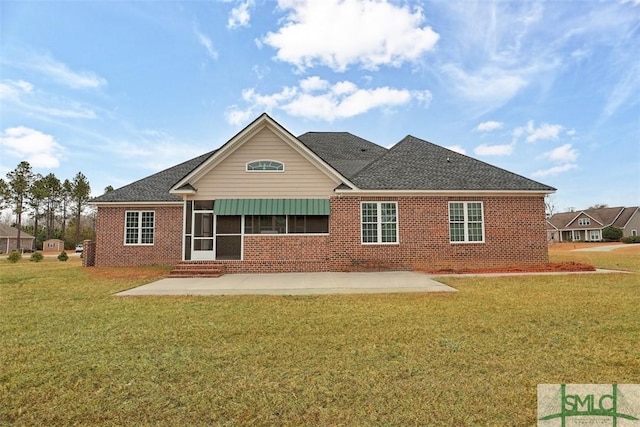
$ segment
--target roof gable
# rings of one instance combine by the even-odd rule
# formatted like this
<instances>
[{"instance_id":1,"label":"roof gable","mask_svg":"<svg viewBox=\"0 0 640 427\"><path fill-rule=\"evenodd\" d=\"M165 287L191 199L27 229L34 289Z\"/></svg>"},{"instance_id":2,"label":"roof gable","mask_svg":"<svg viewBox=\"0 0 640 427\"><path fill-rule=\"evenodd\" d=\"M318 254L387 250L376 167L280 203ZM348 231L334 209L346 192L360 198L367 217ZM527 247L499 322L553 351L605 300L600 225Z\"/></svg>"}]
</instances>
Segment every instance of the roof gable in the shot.
<instances>
[{"instance_id":1,"label":"roof gable","mask_svg":"<svg viewBox=\"0 0 640 427\"><path fill-rule=\"evenodd\" d=\"M605 225L600 220L598 215L590 215L588 212L590 211L579 211L566 225L565 227L570 227L575 225L584 226L581 224L579 224L579 220L586 218L586 219L593 220L595 224L587 224L590 225L596 225L596 223L601 226Z\"/></svg>"},{"instance_id":2,"label":"roof gable","mask_svg":"<svg viewBox=\"0 0 640 427\"><path fill-rule=\"evenodd\" d=\"M376 160L367 165L352 180L361 189L385 190L470 191L523 191L554 192L554 188L486 163L409 135Z\"/></svg>"},{"instance_id":3,"label":"roof gable","mask_svg":"<svg viewBox=\"0 0 640 427\"><path fill-rule=\"evenodd\" d=\"M640 207L628 207L623 209L613 223L613 225L619 228L623 228L631 221L632 217L640 211Z\"/></svg>"},{"instance_id":4,"label":"roof gable","mask_svg":"<svg viewBox=\"0 0 640 427\"><path fill-rule=\"evenodd\" d=\"M287 130L265 113L264 113L233 137L212 155L174 185L170 192L176 194L182 193L180 188L190 184L192 185L207 174L218 165L231 155L243 145L265 129L271 131L285 143L291 147L323 173L329 177L338 185L345 182L349 185L349 180L344 177L335 169L303 144Z\"/></svg>"}]
</instances>

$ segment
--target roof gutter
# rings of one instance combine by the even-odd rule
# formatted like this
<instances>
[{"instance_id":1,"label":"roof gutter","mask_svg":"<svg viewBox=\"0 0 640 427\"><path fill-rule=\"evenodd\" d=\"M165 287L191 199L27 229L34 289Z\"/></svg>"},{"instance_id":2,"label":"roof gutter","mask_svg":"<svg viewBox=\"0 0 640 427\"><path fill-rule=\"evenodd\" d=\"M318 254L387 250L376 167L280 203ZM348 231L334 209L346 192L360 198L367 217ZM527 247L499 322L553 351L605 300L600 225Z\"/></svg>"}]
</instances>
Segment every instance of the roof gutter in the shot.
<instances>
[{"instance_id":1,"label":"roof gutter","mask_svg":"<svg viewBox=\"0 0 640 427\"><path fill-rule=\"evenodd\" d=\"M369 190L355 189L351 190L345 189L335 189L334 192L340 196L347 195L370 195L374 196L385 195L408 195L431 196L439 196L454 195L458 196L495 195L506 195L533 196L547 195L553 193L557 190Z\"/></svg>"},{"instance_id":2,"label":"roof gutter","mask_svg":"<svg viewBox=\"0 0 640 427\"><path fill-rule=\"evenodd\" d=\"M184 202L181 200L177 201L145 201L107 202L88 202L88 204L93 205L98 207L103 206L165 206L183 206Z\"/></svg>"}]
</instances>

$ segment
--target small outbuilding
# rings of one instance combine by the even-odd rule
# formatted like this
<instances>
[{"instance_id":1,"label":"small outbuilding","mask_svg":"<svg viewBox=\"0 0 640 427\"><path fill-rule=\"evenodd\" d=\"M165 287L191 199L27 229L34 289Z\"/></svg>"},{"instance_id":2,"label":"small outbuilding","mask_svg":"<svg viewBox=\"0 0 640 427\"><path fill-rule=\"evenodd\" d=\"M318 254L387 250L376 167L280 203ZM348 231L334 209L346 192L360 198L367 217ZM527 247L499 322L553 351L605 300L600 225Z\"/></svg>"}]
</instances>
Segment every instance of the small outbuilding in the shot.
<instances>
[{"instance_id":1,"label":"small outbuilding","mask_svg":"<svg viewBox=\"0 0 640 427\"><path fill-rule=\"evenodd\" d=\"M7 253L18 248L18 228L12 227L0 223L0 253ZM20 249L25 250L33 250L34 248L35 237L23 231L20 231Z\"/></svg>"},{"instance_id":2,"label":"small outbuilding","mask_svg":"<svg viewBox=\"0 0 640 427\"><path fill-rule=\"evenodd\" d=\"M59 253L63 251L64 249L64 241L59 239L48 239L43 242L43 252L54 252Z\"/></svg>"}]
</instances>

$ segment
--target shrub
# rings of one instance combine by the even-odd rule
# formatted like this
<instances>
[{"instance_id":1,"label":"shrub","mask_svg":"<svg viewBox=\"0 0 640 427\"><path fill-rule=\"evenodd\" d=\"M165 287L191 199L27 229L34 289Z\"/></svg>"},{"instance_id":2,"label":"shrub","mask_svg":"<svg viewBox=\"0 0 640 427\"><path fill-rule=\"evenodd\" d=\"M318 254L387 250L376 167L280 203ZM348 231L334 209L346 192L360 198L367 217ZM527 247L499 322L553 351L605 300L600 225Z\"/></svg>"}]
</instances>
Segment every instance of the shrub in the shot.
<instances>
[{"instance_id":1,"label":"shrub","mask_svg":"<svg viewBox=\"0 0 640 427\"><path fill-rule=\"evenodd\" d=\"M8 254L7 259L10 262L15 263L21 260L22 256L21 252L17 250L13 250Z\"/></svg>"},{"instance_id":2,"label":"shrub","mask_svg":"<svg viewBox=\"0 0 640 427\"><path fill-rule=\"evenodd\" d=\"M57 258L58 258L59 262L60 261L66 262L68 259L69 258L66 252L65 253L64 251L60 253Z\"/></svg>"},{"instance_id":3,"label":"shrub","mask_svg":"<svg viewBox=\"0 0 640 427\"><path fill-rule=\"evenodd\" d=\"M30 260L30 261L34 262L38 262L42 261L44 257L41 252L35 252L31 255Z\"/></svg>"},{"instance_id":4,"label":"shrub","mask_svg":"<svg viewBox=\"0 0 640 427\"><path fill-rule=\"evenodd\" d=\"M628 236L623 238L620 240L624 243L631 244L636 243L640 243L640 236Z\"/></svg>"},{"instance_id":5,"label":"shrub","mask_svg":"<svg viewBox=\"0 0 640 427\"><path fill-rule=\"evenodd\" d=\"M618 241L622 238L623 234L622 230L619 228L612 226L607 226L609 227L605 227L602 231L602 237L604 240L611 241Z\"/></svg>"}]
</instances>

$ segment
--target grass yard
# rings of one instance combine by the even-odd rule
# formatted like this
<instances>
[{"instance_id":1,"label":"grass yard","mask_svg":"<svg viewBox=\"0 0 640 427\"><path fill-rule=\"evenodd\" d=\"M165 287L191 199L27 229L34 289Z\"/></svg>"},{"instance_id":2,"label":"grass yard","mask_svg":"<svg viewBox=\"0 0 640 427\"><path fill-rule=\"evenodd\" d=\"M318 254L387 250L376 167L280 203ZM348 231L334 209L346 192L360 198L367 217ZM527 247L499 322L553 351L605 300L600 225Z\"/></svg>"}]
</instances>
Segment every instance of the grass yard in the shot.
<instances>
[{"instance_id":1,"label":"grass yard","mask_svg":"<svg viewBox=\"0 0 640 427\"><path fill-rule=\"evenodd\" d=\"M0 258L0 425L380 425L523 426L536 424L536 385L540 383L640 383L640 244L613 252L571 252L555 246L550 261L583 261L600 267L631 270L634 274L572 275L482 278L443 277L442 281L460 290L454 294L347 295L300 297L254 296L204 297L113 297L114 293L168 274L166 268L122 269L81 268L78 258L63 264L52 258L36 264L25 260L13 265Z\"/></svg>"}]
</instances>

